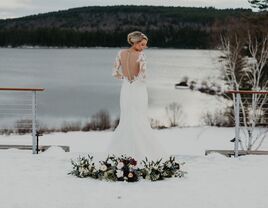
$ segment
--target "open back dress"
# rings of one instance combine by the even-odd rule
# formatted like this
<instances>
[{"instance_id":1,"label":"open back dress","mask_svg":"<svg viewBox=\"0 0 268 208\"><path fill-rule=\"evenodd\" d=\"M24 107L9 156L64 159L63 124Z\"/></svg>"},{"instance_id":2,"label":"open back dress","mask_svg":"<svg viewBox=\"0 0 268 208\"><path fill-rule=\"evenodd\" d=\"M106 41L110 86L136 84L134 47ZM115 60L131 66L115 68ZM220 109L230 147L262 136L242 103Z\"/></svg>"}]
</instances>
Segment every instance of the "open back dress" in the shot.
<instances>
[{"instance_id":1,"label":"open back dress","mask_svg":"<svg viewBox=\"0 0 268 208\"><path fill-rule=\"evenodd\" d=\"M133 157L138 160L142 160L146 157L152 160L156 160L167 156L161 145L158 142L156 134L151 127L148 115L148 93L146 83L146 61L144 52L134 52L127 49L121 49L117 54L112 74L113 76L122 81L120 96L120 121L113 133L111 143L108 148L108 153L113 154L118 156L125 155Z\"/></svg>"}]
</instances>

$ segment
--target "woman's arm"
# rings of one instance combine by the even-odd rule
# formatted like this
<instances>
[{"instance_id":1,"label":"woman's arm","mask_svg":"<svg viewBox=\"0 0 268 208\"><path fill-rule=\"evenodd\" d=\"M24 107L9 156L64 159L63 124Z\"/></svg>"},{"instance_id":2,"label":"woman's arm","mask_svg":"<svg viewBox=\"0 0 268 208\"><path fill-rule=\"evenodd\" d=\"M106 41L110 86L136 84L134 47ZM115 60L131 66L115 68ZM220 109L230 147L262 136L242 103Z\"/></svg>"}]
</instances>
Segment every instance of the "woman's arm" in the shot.
<instances>
[{"instance_id":1,"label":"woman's arm","mask_svg":"<svg viewBox=\"0 0 268 208\"><path fill-rule=\"evenodd\" d=\"M121 62L121 50L119 50L115 59L113 70L112 75L113 76L118 79L122 79L123 77L123 75L121 71L120 72Z\"/></svg>"},{"instance_id":2,"label":"woman's arm","mask_svg":"<svg viewBox=\"0 0 268 208\"><path fill-rule=\"evenodd\" d=\"M143 79L147 78L146 77L146 58L144 53L142 51L139 55L139 57L137 61L139 62L139 76Z\"/></svg>"}]
</instances>

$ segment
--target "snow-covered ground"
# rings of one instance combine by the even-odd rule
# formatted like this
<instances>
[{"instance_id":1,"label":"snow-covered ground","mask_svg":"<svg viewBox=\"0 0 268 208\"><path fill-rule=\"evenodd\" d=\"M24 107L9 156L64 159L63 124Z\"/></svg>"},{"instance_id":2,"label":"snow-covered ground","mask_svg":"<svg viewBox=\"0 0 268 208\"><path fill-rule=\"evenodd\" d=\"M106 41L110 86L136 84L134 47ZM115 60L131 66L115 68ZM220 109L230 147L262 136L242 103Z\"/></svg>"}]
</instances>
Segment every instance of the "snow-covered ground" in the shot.
<instances>
[{"instance_id":1,"label":"snow-covered ground","mask_svg":"<svg viewBox=\"0 0 268 208\"><path fill-rule=\"evenodd\" d=\"M203 152L207 149L232 149L234 145L228 141L234 137L234 128L228 128L195 127L197 128L177 128L161 130L156 130L163 145L171 154L175 154L178 161L187 163L181 168L189 173L183 178L174 178L156 182L142 180L136 183L115 182L106 182L87 178L81 179L66 174L72 169L70 160L76 158L80 155L94 154L96 161L105 155L103 151L109 142L112 131L93 132L54 133L40 138L40 144L61 145L69 145L72 152L66 153L59 148L54 146L47 151L38 155L32 155L30 151L12 149L8 150L0 150L0 208L81 208L96 207L100 208L123 207L135 208L154 207L211 208L229 208L233 207L252 208L268 208L268 179L268 156L245 156L237 158L229 158L215 153L205 156ZM30 135L22 136L0 136L0 144L32 144ZM261 149L268 150L268 137Z\"/></svg>"}]
</instances>

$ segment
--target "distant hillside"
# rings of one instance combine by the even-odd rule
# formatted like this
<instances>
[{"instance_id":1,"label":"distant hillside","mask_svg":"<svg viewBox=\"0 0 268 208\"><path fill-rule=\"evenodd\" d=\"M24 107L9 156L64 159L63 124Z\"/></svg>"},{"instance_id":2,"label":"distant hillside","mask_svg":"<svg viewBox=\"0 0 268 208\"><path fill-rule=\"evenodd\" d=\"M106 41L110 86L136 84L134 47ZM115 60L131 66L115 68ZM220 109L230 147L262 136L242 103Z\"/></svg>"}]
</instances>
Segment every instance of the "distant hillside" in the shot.
<instances>
[{"instance_id":1,"label":"distant hillside","mask_svg":"<svg viewBox=\"0 0 268 208\"><path fill-rule=\"evenodd\" d=\"M0 20L0 46L12 46L14 47L24 45L55 46L63 46L72 47L83 46L88 47L97 46L112 47L127 46L126 35L133 30L140 30L149 36L149 47L195 48L214 48L216 44L212 42L215 28L215 23L217 23L217 30L223 29L226 22L230 19L238 19L244 16L248 16L252 15L252 11L248 9L229 9L219 10L211 7L207 8L174 7L152 6L121 6L94 6L78 8L23 17L14 19Z\"/></svg>"}]
</instances>

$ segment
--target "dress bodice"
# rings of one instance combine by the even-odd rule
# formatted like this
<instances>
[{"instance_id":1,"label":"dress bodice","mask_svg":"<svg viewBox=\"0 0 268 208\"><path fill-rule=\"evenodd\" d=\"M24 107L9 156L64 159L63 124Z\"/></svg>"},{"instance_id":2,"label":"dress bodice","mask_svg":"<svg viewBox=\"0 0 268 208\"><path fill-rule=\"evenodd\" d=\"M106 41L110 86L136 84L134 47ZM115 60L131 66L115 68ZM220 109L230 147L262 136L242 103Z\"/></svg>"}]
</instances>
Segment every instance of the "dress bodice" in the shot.
<instances>
[{"instance_id":1,"label":"dress bodice","mask_svg":"<svg viewBox=\"0 0 268 208\"><path fill-rule=\"evenodd\" d=\"M126 79L130 82L137 81L135 80L145 81L146 77L146 60L145 55L142 51L135 54L128 54L130 55L128 60L127 61L126 55L128 51L122 49L118 51L115 60L112 74L114 77L119 76L116 78L121 79Z\"/></svg>"}]
</instances>

